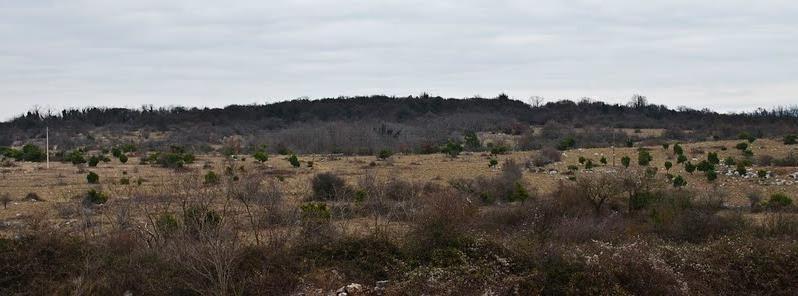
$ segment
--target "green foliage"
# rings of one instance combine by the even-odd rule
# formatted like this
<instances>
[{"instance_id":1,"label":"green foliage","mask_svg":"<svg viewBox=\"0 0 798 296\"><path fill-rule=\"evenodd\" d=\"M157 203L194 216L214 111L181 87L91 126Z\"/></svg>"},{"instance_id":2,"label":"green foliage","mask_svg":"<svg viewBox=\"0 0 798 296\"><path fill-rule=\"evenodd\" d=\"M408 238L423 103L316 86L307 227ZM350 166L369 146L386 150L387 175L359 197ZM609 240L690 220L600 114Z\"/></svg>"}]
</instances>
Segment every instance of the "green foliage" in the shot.
<instances>
[{"instance_id":1,"label":"green foliage","mask_svg":"<svg viewBox=\"0 0 798 296\"><path fill-rule=\"evenodd\" d=\"M603 165L606 165L608 162L606 157L602 156L600 159L600 163Z\"/></svg>"},{"instance_id":2,"label":"green foliage","mask_svg":"<svg viewBox=\"0 0 798 296\"><path fill-rule=\"evenodd\" d=\"M724 159L724 164L728 166L732 166L736 164L736 162L734 158L732 157L728 157Z\"/></svg>"},{"instance_id":3,"label":"green foliage","mask_svg":"<svg viewBox=\"0 0 798 296\"><path fill-rule=\"evenodd\" d=\"M680 175L679 175L672 179L672 185L677 188L680 188L686 186L687 184L686 180Z\"/></svg>"},{"instance_id":4,"label":"green foliage","mask_svg":"<svg viewBox=\"0 0 798 296\"><path fill-rule=\"evenodd\" d=\"M759 170L758 169L757 174L758 177L763 179L767 177L768 172L765 170Z\"/></svg>"},{"instance_id":5,"label":"green foliage","mask_svg":"<svg viewBox=\"0 0 798 296\"><path fill-rule=\"evenodd\" d=\"M331 217L331 213L326 204L319 202L312 202L306 203L300 206L302 220L308 222L306 221L310 221L329 220Z\"/></svg>"},{"instance_id":6,"label":"green foliage","mask_svg":"<svg viewBox=\"0 0 798 296\"><path fill-rule=\"evenodd\" d=\"M627 156L623 156L621 159L621 162L624 167L628 168L630 164L631 160L631 158Z\"/></svg>"},{"instance_id":7,"label":"green foliage","mask_svg":"<svg viewBox=\"0 0 798 296\"><path fill-rule=\"evenodd\" d=\"M557 144L557 149L562 151L570 149L575 147L576 143L575 139L571 137L567 137L560 141L558 145Z\"/></svg>"},{"instance_id":8,"label":"green foliage","mask_svg":"<svg viewBox=\"0 0 798 296\"><path fill-rule=\"evenodd\" d=\"M119 157L119 159L122 164L126 164L128 161L129 160L127 155L123 154L122 153Z\"/></svg>"},{"instance_id":9,"label":"green foliage","mask_svg":"<svg viewBox=\"0 0 798 296\"><path fill-rule=\"evenodd\" d=\"M588 159L585 163L585 168L586 170L590 170L590 169L594 168L594 165L591 159Z\"/></svg>"},{"instance_id":10,"label":"green foliage","mask_svg":"<svg viewBox=\"0 0 798 296\"><path fill-rule=\"evenodd\" d=\"M530 196L529 192L526 189L520 182L515 182L514 187L514 189L510 195L508 199L511 202L519 201L522 202L526 201Z\"/></svg>"},{"instance_id":11,"label":"green foliage","mask_svg":"<svg viewBox=\"0 0 798 296\"><path fill-rule=\"evenodd\" d=\"M671 161L666 161L664 164L664 166L668 171L672 168L673 164Z\"/></svg>"},{"instance_id":12,"label":"green foliage","mask_svg":"<svg viewBox=\"0 0 798 296\"><path fill-rule=\"evenodd\" d=\"M39 146L28 144L23 146L22 150L19 150L7 147L0 147L0 155L7 158L11 158L17 161L40 162L44 161L46 159L46 155Z\"/></svg>"},{"instance_id":13,"label":"green foliage","mask_svg":"<svg viewBox=\"0 0 798 296\"><path fill-rule=\"evenodd\" d=\"M95 167L99 164L100 160L101 159L97 156L91 156L88 161L88 162L89 167Z\"/></svg>"},{"instance_id":14,"label":"green foliage","mask_svg":"<svg viewBox=\"0 0 798 296\"><path fill-rule=\"evenodd\" d=\"M442 147L441 151L446 154L450 156L452 158L456 158L463 150L463 146L459 143L450 140Z\"/></svg>"},{"instance_id":15,"label":"green foliage","mask_svg":"<svg viewBox=\"0 0 798 296\"><path fill-rule=\"evenodd\" d=\"M745 142L741 142L737 144L736 144L735 148L739 150L743 151L749 148L749 144Z\"/></svg>"},{"instance_id":16,"label":"green foliage","mask_svg":"<svg viewBox=\"0 0 798 296\"><path fill-rule=\"evenodd\" d=\"M294 168L298 168L302 165L301 164L296 154L292 154L287 160Z\"/></svg>"},{"instance_id":17,"label":"green foliage","mask_svg":"<svg viewBox=\"0 0 798 296\"><path fill-rule=\"evenodd\" d=\"M686 162L684 166L686 171L691 174L696 170L696 166L691 163L692 162L688 162L690 161Z\"/></svg>"},{"instance_id":18,"label":"green foliage","mask_svg":"<svg viewBox=\"0 0 798 296\"><path fill-rule=\"evenodd\" d=\"M393 155L393 152L389 149L383 149L378 152L377 157L378 159L385 160L389 158Z\"/></svg>"},{"instance_id":19,"label":"green foliage","mask_svg":"<svg viewBox=\"0 0 798 296\"><path fill-rule=\"evenodd\" d=\"M262 163L266 162L269 158L268 154L263 150L259 150L253 154L253 158L259 162Z\"/></svg>"},{"instance_id":20,"label":"green foliage","mask_svg":"<svg viewBox=\"0 0 798 296\"><path fill-rule=\"evenodd\" d=\"M184 167L187 164L192 164L195 160L195 156L192 154L187 152L181 147L173 146L170 152L157 152L149 154L147 158L142 158L142 164L149 163L157 164L165 168L171 168L176 169Z\"/></svg>"},{"instance_id":21,"label":"green foliage","mask_svg":"<svg viewBox=\"0 0 798 296\"><path fill-rule=\"evenodd\" d=\"M752 157L754 154L752 150L750 149L745 149L747 150L743 150L742 153L745 157Z\"/></svg>"},{"instance_id":22,"label":"green foliage","mask_svg":"<svg viewBox=\"0 0 798 296\"><path fill-rule=\"evenodd\" d=\"M674 152L676 155L680 155L680 156L684 154L684 151L681 145L677 143L673 147Z\"/></svg>"},{"instance_id":23,"label":"green foliage","mask_svg":"<svg viewBox=\"0 0 798 296\"><path fill-rule=\"evenodd\" d=\"M215 211L202 206L192 206L185 209L183 213L183 222L190 234L197 235L204 231L216 229L217 227L221 225L222 217Z\"/></svg>"},{"instance_id":24,"label":"green foliage","mask_svg":"<svg viewBox=\"0 0 798 296\"><path fill-rule=\"evenodd\" d=\"M790 197L784 194L778 193L771 195L769 200L768 202L768 206L772 208L779 209L787 207L791 205L792 205L793 201Z\"/></svg>"},{"instance_id":25,"label":"green foliage","mask_svg":"<svg viewBox=\"0 0 798 296\"><path fill-rule=\"evenodd\" d=\"M490 149L490 153L493 155L501 155L506 154L510 151L509 147L502 145L491 145Z\"/></svg>"},{"instance_id":26,"label":"green foliage","mask_svg":"<svg viewBox=\"0 0 798 296\"><path fill-rule=\"evenodd\" d=\"M178 219L173 215L168 213L164 213L157 218L156 223L156 228L162 235L166 236L170 236L178 231L180 226Z\"/></svg>"},{"instance_id":27,"label":"green foliage","mask_svg":"<svg viewBox=\"0 0 798 296\"><path fill-rule=\"evenodd\" d=\"M128 178L121 178L120 181L120 185L130 185L130 179Z\"/></svg>"},{"instance_id":28,"label":"green foliage","mask_svg":"<svg viewBox=\"0 0 798 296\"><path fill-rule=\"evenodd\" d=\"M204 177L204 184L207 185L214 185L219 184L220 178L214 171L209 171Z\"/></svg>"},{"instance_id":29,"label":"green foliage","mask_svg":"<svg viewBox=\"0 0 798 296\"><path fill-rule=\"evenodd\" d=\"M65 153L63 160L69 162L70 162L75 165L86 163L87 161L84 156L83 151L79 149L78 149L67 152L66 155Z\"/></svg>"},{"instance_id":30,"label":"green foliage","mask_svg":"<svg viewBox=\"0 0 798 296\"><path fill-rule=\"evenodd\" d=\"M708 154L707 161L712 164L719 164L720 162L720 160L717 153L715 152L709 152Z\"/></svg>"},{"instance_id":31,"label":"green foliage","mask_svg":"<svg viewBox=\"0 0 798 296\"><path fill-rule=\"evenodd\" d=\"M630 138L626 139L625 143L626 147L633 147L634 145L634 140Z\"/></svg>"},{"instance_id":32,"label":"green foliage","mask_svg":"<svg viewBox=\"0 0 798 296\"><path fill-rule=\"evenodd\" d=\"M670 144L668 143L664 143L662 144L663 150L668 150L670 146Z\"/></svg>"},{"instance_id":33,"label":"green foliage","mask_svg":"<svg viewBox=\"0 0 798 296\"><path fill-rule=\"evenodd\" d=\"M114 157L119 158L123 155L123 153L121 149L117 147L115 147L111 149L111 153Z\"/></svg>"},{"instance_id":34,"label":"green foliage","mask_svg":"<svg viewBox=\"0 0 798 296\"><path fill-rule=\"evenodd\" d=\"M638 155L638 164L641 166L648 166L649 164L653 159L652 155L646 150L639 150Z\"/></svg>"},{"instance_id":35,"label":"green foliage","mask_svg":"<svg viewBox=\"0 0 798 296\"><path fill-rule=\"evenodd\" d=\"M478 151L482 149L482 145L478 137L475 132L471 131L467 132L466 132L464 136L464 140L465 148L469 150L470 151Z\"/></svg>"},{"instance_id":36,"label":"green foliage","mask_svg":"<svg viewBox=\"0 0 798 296\"><path fill-rule=\"evenodd\" d=\"M681 164L687 161L688 160L687 156L683 155L684 154L679 154L677 157L677 163Z\"/></svg>"},{"instance_id":37,"label":"green foliage","mask_svg":"<svg viewBox=\"0 0 798 296\"><path fill-rule=\"evenodd\" d=\"M736 169L737 173L741 176L745 176L747 174L747 170L745 165L742 163L741 163L737 165Z\"/></svg>"},{"instance_id":38,"label":"green foliage","mask_svg":"<svg viewBox=\"0 0 798 296\"><path fill-rule=\"evenodd\" d=\"M697 169L702 172L706 172L715 170L715 166L711 163L708 161L705 160L698 163L700 164L697 165Z\"/></svg>"},{"instance_id":39,"label":"green foliage","mask_svg":"<svg viewBox=\"0 0 798 296\"><path fill-rule=\"evenodd\" d=\"M87 201L93 204L103 204L107 202L108 198L108 196L104 193L100 191L94 190L96 189L93 189L89 190L86 196L86 201Z\"/></svg>"},{"instance_id":40,"label":"green foliage","mask_svg":"<svg viewBox=\"0 0 798 296\"><path fill-rule=\"evenodd\" d=\"M86 178L89 184L98 184L99 182L99 175L93 172L89 172Z\"/></svg>"},{"instance_id":41,"label":"green foliage","mask_svg":"<svg viewBox=\"0 0 798 296\"><path fill-rule=\"evenodd\" d=\"M586 162L586 158L582 156L579 156L578 161L580 164L584 164Z\"/></svg>"},{"instance_id":42,"label":"green foliage","mask_svg":"<svg viewBox=\"0 0 798 296\"><path fill-rule=\"evenodd\" d=\"M788 136L784 136L783 141L784 144L787 145L793 145L798 144L798 135L786 135Z\"/></svg>"},{"instance_id":43,"label":"green foliage","mask_svg":"<svg viewBox=\"0 0 798 296\"><path fill-rule=\"evenodd\" d=\"M490 158L489 163L489 167L492 168L497 166L498 164L498 160L494 158Z\"/></svg>"},{"instance_id":44,"label":"green foliage","mask_svg":"<svg viewBox=\"0 0 798 296\"><path fill-rule=\"evenodd\" d=\"M712 182L716 180L718 176L716 172L717 171L711 170L708 171L707 170L705 174L707 179L710 182Z\"/></svg>"},{"instance_id":45,"label":"green foliage","mask_svg":"<svg viewBox=\"0 0 798 296\"><path fill-rule=\"evenodd\" d=\"M748 132L740 132L742 133L738 134L738 139L745 140L749 142L749 143L753 143L756 139L757 138Z\"/></svg>"}]
</instances>

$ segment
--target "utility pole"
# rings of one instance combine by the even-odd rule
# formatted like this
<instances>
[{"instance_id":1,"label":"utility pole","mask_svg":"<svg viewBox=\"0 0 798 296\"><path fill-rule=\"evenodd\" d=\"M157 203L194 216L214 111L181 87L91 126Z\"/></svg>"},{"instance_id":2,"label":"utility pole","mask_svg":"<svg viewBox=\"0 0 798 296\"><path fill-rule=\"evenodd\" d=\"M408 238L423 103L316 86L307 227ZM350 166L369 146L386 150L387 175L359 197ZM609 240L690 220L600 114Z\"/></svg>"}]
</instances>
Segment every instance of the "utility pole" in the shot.
<instances>
[{"instance_id":1,"label":"utility pole","mask_svg":"<svg viewBox=\"0 0 798 296\"><path fill-rule=\"evenodd\" d=\"M49 169L50 169L50 163L49 140L49 127L50 126L46 127L46 168Z\"/></svg>"}]
</instances>

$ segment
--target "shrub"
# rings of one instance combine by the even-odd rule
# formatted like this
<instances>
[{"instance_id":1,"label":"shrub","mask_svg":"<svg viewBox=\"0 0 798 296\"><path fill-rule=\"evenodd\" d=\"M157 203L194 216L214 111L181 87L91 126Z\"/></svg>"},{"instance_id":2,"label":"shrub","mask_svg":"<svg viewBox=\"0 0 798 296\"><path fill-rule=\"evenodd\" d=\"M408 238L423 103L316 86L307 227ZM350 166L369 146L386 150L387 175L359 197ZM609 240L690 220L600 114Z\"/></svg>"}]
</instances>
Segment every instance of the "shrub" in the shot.
<instances>
[{"instance_id":1,"label":"shrub","mask_svg":"<svg viewBox=\"0 0 798 296\"><path fill-rule=\"evenodd\" d=\"M118 158L122 164L126 164L128 161L129 160L127 155L123 154L121 154Z\"/></svg>"},{"instance_id":2,"label":"shrub","mask_svg":"<svg viewBox=\"0 0 798 296\"><path fill-rule=\"evenodd\" d=\"M469 150L470 151L478 151L482 149L482 145L478 137L475 132L471 131L467 131L464 136L464 140L465 148Z\"/></svg>"},{"instance_id":3,"label":"shrub","mask_svg":"<svg viewBox=\"0 0 798 296\"><path fill-rule=\"evenodd\" d=\"M490 158L489 161L489 167L492 168L498 165L498 160L494 158Z\"/></svg>"},{"instance_id":4,"label":"shrub","mask_svg":"<svg viewBox=\"0 0 798 296\"><path fill-rule=\"evenodd\" d=\"M440 150L447 155L452 158L456 158L463 150L463 146L459 143L449 140Z\"/></svg>"},{"instance_id":5,"label":"shrub","mask_svg":"<svg viewBox=\"0 0 798 296\"><path fill-rule=\"evenodd\" d=\"M27 144L23 146L21 153L21 159L16 159L31 162L40 162L45 161L46 155L44 151L39 147L35 145L31 144Z\"/></svg>"},{"instance_id":6,"label":"shrub","mask_svg":"<svg viewBox=\"0 0 798 296\"><path fill-rule=\"evenodd\" d=\"M92 189L88 191L88 192L85 199L87 203L94 204L103 204L107 202L108 198L108 196L104 193L100 191L93 189Z\"/></svg>"},{"instance_id":7,"label":"shrub","mask_svg":"<svg viewBox=\"0 0 798 296\"><path fill-rule=\"evenodd\" d=\"M63 159L65 161L70 162L75 165L86 163L87 161L84 156L82 150L78 149L74 150L73 150L66 153Z\"/></svg>"},{"instance_id":8,"label":"shrub","mask_svg":"<svg viewBox=\"0 0 798 296\"><path fill-rule=\"evenodd\" d=\"M198 236L205 232L217 229L221 225L222 217L215 211L203 206L188 206L183 212L183 224L190 235Z\"/></svg>"},{"instance_id":9,"label":"shrub","mask_svg":"<svg viewBox=\"0 0 798 296\"><path fill-rule=\"evenodd\" d=\"M574 138L570 137L567 137L560 141L558 145L557 144L557 149L563 151L573 148L576 146L576 142Z\"/></svg>"},{"instance_id":10,"label":"shrub","mask_svg":"<svg viewBox=\"0 0 798 296\"><path fill-rule=\"evenodd\" d=\"M785 158L781 159L774 159L773 161L773 165L780 166L798 166L798 157L794 151L789 151Z\"/></svg>"},{"instance_id":11,"label":"shrub","mask_svg":"<svg viewBox=\"0 0 798 296\"><path fill-rule=\"evenodd\" d=\"M348 198L351 194L351 189L347 186L345 181L340 177L332 173L326 172L317 174L311 179L311 185L313 194L312 199L321 201L328 200L343 199Z\"/></svg>"},{"instance_id":12,"label":"shrub","mask_svg":"<svg viewBox=\"0 0 798 296\"><path fill-rule=\"evenodd\" d=\"M586 158L582 156L579 156L578 161L579 164L584 164L586 162Z\"/></svg>"},{"instance_id":13,"label":"shrub","mask_svg":"<svg viewBox=\"0 0 798 296\"><path fill-rule=\"evenodd\" d=\"M749 144L745 142L740 142L734 147L737 149L743 151L748 149L749 148Z\"/></svg>"},{"instance_id":14,"label":"shrub","mask_svg":"<svg viewBox=\"0 0 798 296\"><path fill-rule=\"evenodd\" d=\"M767 171L763 170L759 170L758 169L757 174L758 177L763 179L767 177Z\"/></svg>"},{"instance_id":15,"label":"shrub","mask_svg":"<svg viewBox=\"0 0 798 296\"><path fill-rule=\"evenodd\" d=\"M123 156L123 153L121 149L117 147L115 147L111 149L111 152L112 156L117 158L121 157L122 154Z\"/></svg>"},{"instance_id":16,"label":"shrub","mask_svg":"<svg viewBox=\"0 0 798 296\"><path fill-rule=\"evenodd\" d=\"M608 162L606 157L602 156L599 161L601 161L599 162L603 165L607 165Z\"/></svg>"},{"instance_id":17,"label":"shrub","mask_svg":"<svg viewBox=\"0 0 798 296\"><path fill-rule=\"evenodd\" d=\"M93 172L89 172L86 178L89 184L98 184L99 182L99 175Z\"/></svg>"},{"instance_id":18,"label":"shrub","mask_svg":"<svg viewBox=\"0 0 798 296\"><path fill-rule=\"evenodd\" d=\"M691 174L696 170L696 166L691 163L692 162L688 162L690 161L686 162L684 166L685 166L685 171Z\"/></svg>"},{"instance_id":19,"label":"shrub","mask_svg":"<svg viewBox=\"0 0 798 296\"><path fill-rule=\"evenodd\" d=\"M377 155L377 158L381 160L385 160L389 158L393 155L393 152L391 150L387 149L382 149L384 150L380 150Z\"/></svg>"},{"instance_id":20,"label":"shrub","mask_svg":"<svg viewBox=\"0 0 798 296\"><path fill-rule=\"evenodd\" d=\"M670 146L670 144L668 143L664 143L662 144L663 150L668 150Z\"/></svg>"},{"instance_id":21,"label":"shrub","mask_svg":"<svg viewBox=\"0 0 798 296\"><path fill-rule=\"evenodd\" d=\"M688 162L688 160L687 156L686 156L682 154L681 154L677 156L677 163L682 164L680 163L685 163L687 160Z\"/></svg>"},{"instance_id":22,"label":"shrub","mask_svg":"<svg viewBox=\"0 0 798 296\"><path fill-rule=\"evenodd\" d=\"M99 164L100 160L101 159L97 156L91 156L88 161L88 162L89 167L95 167Z\"/></svg>"},{"instance_id":23,"label":"shrub","mask_svg":"<svg viewBox=\"0 0 798 296\"><path fill-rule=\"evenodd\" d=\"M668 161L667 160L664 164L664 167L669 171L672 167L673 166L672 162Z\"/></svg>"},{"instance_id":24,"label":"shrub","mask_svg":"<svg viewBox=\"0 0 798 296\"><path fill-rule=\"evenodd\" d=\"M712 182L716 180L718 176L716 172L713 170L708 170L710 171L706 171L706 177L709 182Z\"/></svg>"},{"instance_id":25,"label":"shrub","mask_svg":"<svg viewBox=\"0 0 798 296\"><path fill-rule=\"evenodd\" d=\"M502 145L495 145L491 147L490 152L493 155L501 155L506 154L510 151L509 147Z\"/></svg>"},{"instance_id":26,"label":"shrub","mask_svg":"<svg viewBox=\"0 0 798 296\"><path fill-rule=\"evenodd\" d=\"M744 164L740 163L741 164L738 164L736 168L736 172L741 176L745 176L747 174L747 170Z\"/></svg>"},{"instance_id":27,"label":"shrub","mask_svg":"<svg viewBox=\"0 0 798 296\"><path fill-rule=\"evenodd\" d=\"M677 155L683 155L684 151L681 145L677 143L673 146L674 152Z\"/></svg>"},{"instance_id":28,"label":"shrub","mask_svg":"<svg viewBox=\"0 0 798 296\"><path fill-rule=\"evenodd\" d=\"M219 177L215 172L211 171L209 171L204 177L204 184L207 185L214 185L219 184Z\"/></svg>"},{"instance_id":29,"label":"shrub","mask_svg":"<svg viewBox=\"0 0 798 296\"><path fill-rule=\"evenodd\" d=\"M640 150L638 153L638 164L641 166L648 166L649 164L653 159L652 155L646 150Z\"/></svg>"},{"instance_id":30,"label":"shrub","mask_svg":"<svg viewBox=\"0 0 798 296\"><path fill-rule=\"evenodd\" d=\"M544 147L536 154L532 161L535 166L541 167L552 163L561 161L562 157L562 152L556 149L549 147Z\"/></svg>"},{"instance_id":31,"label":"shrub","mask_svg":"<svg viewBox=\"0 0 798 296\"><path fill-rule=\"evenodd\" d=\"M752 150L750 149L745 149L747 150L743 150L742 153L745 157L752 157L754 154Z\"/></svg>"},{"instance_id":32,"label":"shrub","mask_svg":"<svg viewBox=\"0 0 798 296\"><path fill-rule=\"evenodd\" d=\"M770 195L770 198L767 203L770 208L777 209L781 209L792 205L793 201L791 198L784 194L778 193Z\"/></svg>"},{"instance_id":33,"label":"shrub","mask_svg":"<svg viewBox=\"0 0 798 296\"><path fill-rule=\"evenodd\" d=\"M732 157L728 157L724 159L724 164L728 166L732 166L736 164L736 162L734 158Z\"/></svg>"},{"instance_id":34,"label":"shrub","mask_svg":"<svg viewBox=\"0 0 798 296\"><path fill-rule=\"evenodd\" d=\"M269 158L268 154L264 151L262 150L260 150L253 154L253 158L259 162L262 163L266 162Z\"/></svg>"},{"instance_id":35,"label":"shrub","mask_svg":"<svg viewBox=\"0 0 798 296\"><path fill-rule=\"evenodd\" d=\"M702 172L705 172L715 170L715 166L711 163L705 160L698 163L700 164L697 165L697 169Z\"/></svg>"},{"instance_id":36,"label":"shrub","mask_svg":"<svg viewBox=\"0 0 798 296\"><path fill-rule=\"evenodd\" d=\"M680 175L679 175L672 179L672 185L677 188L683 187L687 185L687 183L685 179Z\"/></svg>"},{"instance_id":37,"label":"shrub","mask_svg":"<svg viewBox=\"0 0 798 296\"><path fill-rule=\"evenodd\" d=\"M294 168L298 168L302 165L301 164L296 154L292 154L288 159L288 161Z\"/></svg>"},{"instance_id":38,"label":"shrub","mask_svg":"<svg viewBox=\"0 0 798 296\"><path fill-rule=\"evenodd\" d=\"M507 201L514 202L518 201L523 202L530 198L530 194L529 193L523 185L519 182L515 182L514 187L514 189L510 195Z\"/></svg>"},{"instance_id":39,"label":"shrub","mask_svg":"<svg viewBox=\"0 0 798 296\"><path fill-rule=\"evenodd\" d=\"M707 161L711 164L719 164L720 162L720 160L717 153L715 152L710 152L709 154L708 152Z\"/></svg>"},{"instance_id":40,"label":"shrub","mask_svg":"<svg viewBox=\"0 0 798 296\"><path fill-rule=\"evenodd\" d=\"M627 156L623 156L621 159L621 162L624 167L628 168L630 164L631 160L631 158Z\"/></svg>"},{"instance_id":41,"label":"shrub","mask_svg":"<svg viewBox=\"0 0 798 296\"><path fill-rule=\"evenodd\" d=\"M786 135L788 136L784 136L783 141L784 144L787 145L793 145L798 144L798 135Z\"/></svg>"}]
</instances>

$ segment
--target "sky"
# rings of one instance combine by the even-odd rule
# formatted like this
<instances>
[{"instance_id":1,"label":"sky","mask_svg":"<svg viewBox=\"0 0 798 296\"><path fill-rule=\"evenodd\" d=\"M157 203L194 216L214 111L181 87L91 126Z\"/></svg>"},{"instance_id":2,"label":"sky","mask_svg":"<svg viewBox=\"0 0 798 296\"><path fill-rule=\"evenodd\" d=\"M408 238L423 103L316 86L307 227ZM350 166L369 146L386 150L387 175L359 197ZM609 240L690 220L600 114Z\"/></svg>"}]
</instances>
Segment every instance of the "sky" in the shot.
<instances>
[{"instance_id":1,"label":"sky","mask_svg":"<svg viewBox=\"0 0 798 296\"><path fill-rule=\"evenodd\" d=\"M401 0L324 1L94 0L49 1L42 0L0 0L0 121L34 108L57 111L66 107L107 106L224 106L232 104L266 103L306 96L312 98L377 94L406 96L426 93L448 97L494 97L503 91L518 100L540 95L549 101L587 97L608 102L626 102L634 94L646 95L651 103L726 111L740 111L798 103L798 1L747 0L591 1L425 1Z\"/></svg>"}]
</instances>

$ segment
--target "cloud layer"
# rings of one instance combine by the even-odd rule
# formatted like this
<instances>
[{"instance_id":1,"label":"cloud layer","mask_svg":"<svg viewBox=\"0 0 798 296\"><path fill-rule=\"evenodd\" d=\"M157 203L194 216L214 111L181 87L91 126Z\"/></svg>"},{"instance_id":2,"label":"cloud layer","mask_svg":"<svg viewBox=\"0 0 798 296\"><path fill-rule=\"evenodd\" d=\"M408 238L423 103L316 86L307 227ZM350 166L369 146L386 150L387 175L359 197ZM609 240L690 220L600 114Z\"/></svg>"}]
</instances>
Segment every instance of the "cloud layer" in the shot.
<instances>
[{"instance_id":1,"label":"cloud layer","mask_svg":"<svg viewBox=\"0 0 798 296\"><path fill-rule=\"evenodd\" d=\"M203 106L222 106L235 103L259 103L302 96L319 97L365 94L408 95L422 92L457 97L476 95L493 96L502 91L519 98L536 95L554 99L590 97L610 101L624 101L635 92L646 95L655 103L731 111L798 103L798 1L578 1L120 1L28 1L0 1L0 98L3 102L0 119L6 119L36 106L55 109L93 105L138 107L143 104Z\"/></svg>"}]
</instances>

